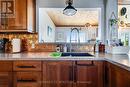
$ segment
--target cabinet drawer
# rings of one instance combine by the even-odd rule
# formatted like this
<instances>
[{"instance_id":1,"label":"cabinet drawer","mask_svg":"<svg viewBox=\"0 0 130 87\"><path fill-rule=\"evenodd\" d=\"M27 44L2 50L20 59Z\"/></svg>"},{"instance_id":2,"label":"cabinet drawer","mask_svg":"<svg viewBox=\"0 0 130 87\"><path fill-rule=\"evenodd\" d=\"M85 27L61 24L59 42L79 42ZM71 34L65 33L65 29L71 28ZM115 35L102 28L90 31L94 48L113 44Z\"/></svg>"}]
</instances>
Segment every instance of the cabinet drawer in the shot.
<instances>
[{"instance_id":1,"label":"cabinet drawer","mask_svg":"<svg viewBox=\"0 0 130 87\"><path fill-rule=\"evenodd\" d=\"M15 72L14 77L14 87L41 87L41 83L42 79L41 76L42 78L41 73L42 72Z\"/></svg>"},{"instance_id":2,"label":"cabinet drawer","mask_svg":"<svg viewBox=\"0 0 130 87\"><path fill-rule=\"evenodd\" d=\"M11 61L0 61L0 72L8 72L12 71L12 69L13 65Z\"/></svg>"},{"instance_id":3,"label":"cabinet drawer","mask_svg":"<svg viewBox=\"0 0 130 87\"><path fill-rule=\"evenodd\" d=\"M15 61L13 64L13 70L16 71L41 71L41 61Z\"/></svg>"},{"instance_id":4,"label":"cabinet drawer","mask_svg":"<svg viewBox=\"0 0 130 87\"><path fill-rule=\"evenodd\" d=\"M35 83L17 83L16 87L41 87L39 84Z\"/></svg>"}]
</instances>

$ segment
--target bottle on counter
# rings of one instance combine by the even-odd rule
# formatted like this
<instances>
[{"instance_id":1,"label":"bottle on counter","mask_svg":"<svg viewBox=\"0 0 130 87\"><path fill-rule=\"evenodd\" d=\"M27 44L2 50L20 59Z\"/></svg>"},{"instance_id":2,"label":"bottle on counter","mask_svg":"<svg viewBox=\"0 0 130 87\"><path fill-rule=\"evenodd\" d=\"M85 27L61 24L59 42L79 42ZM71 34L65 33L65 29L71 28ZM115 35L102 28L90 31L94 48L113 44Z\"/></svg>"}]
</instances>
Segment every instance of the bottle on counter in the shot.
<instances>
[{"instance_id":1,"label":"bottle on counter","mask_svg":"<svg viewBox=\"0 0 130 87\"><path fill-rule=\"evenodd\" d=\"M63 49L63 52L67 52L67 48L66 43Z\"/></svg>"},{"instance_id":2,"label":"bottle on counter","mask_svg":"<svg viewBox=\"0 0 130 87\"><path fill-rule=\"evenodd\" d=\"M97 40L94 47L94 50L97 54L99 51L99 42Z\"/></svg>"},{"instance_id":3,"label":"bottle on counter","mask_svg":"<svg viewBox=\"0 0 130 87\"><path fill-rule=\"evenodd\" d=\"M105 52L105 45L101 42L100 41L99 48L99 52Z\"/></svg>"},{"instance_id":4,"label":"bottle on counter","mask_svg":"<svg viewBox=\"0 0 130 87\"><path fill-rule=\"evenodd\" d=\"M127 34L125 34L125 37L124 46L128 46L129 44L129 35Z\"/></svg>"},{"instance_id":5,"label":"bottle on counter","mask_svg":"<svg viewBox=\"0 0 130 87\"><path fill-rule=\"evenodd\" d=\"M121 39L119 39L119 46L123 46L123 42L122 44Z\"/></svg>"}]
</instances>

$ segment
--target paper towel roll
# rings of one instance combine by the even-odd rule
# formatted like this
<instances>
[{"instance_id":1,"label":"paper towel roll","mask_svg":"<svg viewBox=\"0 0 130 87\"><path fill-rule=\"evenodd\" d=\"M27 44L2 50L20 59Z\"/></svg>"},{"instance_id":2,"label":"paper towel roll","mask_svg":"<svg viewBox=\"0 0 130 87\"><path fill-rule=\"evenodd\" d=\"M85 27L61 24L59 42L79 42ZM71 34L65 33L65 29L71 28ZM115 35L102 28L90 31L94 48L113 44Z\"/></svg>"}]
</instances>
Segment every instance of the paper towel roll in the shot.
<instances>
[{"instance_id":1,"label":"paper towel roll","mask_svg":"<svg viewBox=\"0 0 130 87\"><path fill-rule=\"evenodd\" d=\"M12 52L14 53L22 51L21 50L21 40L20 39L16 39L16 38L12 40Z\"/></svg>"}]
</instances>

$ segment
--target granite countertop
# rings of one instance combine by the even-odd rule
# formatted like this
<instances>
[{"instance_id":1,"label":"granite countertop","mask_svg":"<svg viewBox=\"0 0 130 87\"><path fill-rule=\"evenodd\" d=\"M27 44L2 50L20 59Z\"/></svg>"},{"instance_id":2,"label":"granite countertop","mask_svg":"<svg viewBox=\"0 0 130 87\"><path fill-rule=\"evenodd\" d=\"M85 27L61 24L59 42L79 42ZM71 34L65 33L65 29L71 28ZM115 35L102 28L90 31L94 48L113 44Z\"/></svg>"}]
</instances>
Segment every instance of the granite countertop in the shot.
<instances>
[{"instance_id":1,"label":"granite countertop","mask_svg":"<svg viewBox=\"0 0 130 87\"><path fill-rule=\"evenodd\" d=\"M94 57L72 57L70 56L66 57L54 58L50 56L49 57L50 52L31 52L27 53L18 53L14 54L8 53L0 53L0 61L5 60L45 60L49 61L54 60L52 61L56 60L54 61L65 60L92 60L103 61L107 61L111 63L115 64L121 67L130 71L130 55L115 55L102 53L98 53L94 54Z\"/></svg>"}]
</instances>

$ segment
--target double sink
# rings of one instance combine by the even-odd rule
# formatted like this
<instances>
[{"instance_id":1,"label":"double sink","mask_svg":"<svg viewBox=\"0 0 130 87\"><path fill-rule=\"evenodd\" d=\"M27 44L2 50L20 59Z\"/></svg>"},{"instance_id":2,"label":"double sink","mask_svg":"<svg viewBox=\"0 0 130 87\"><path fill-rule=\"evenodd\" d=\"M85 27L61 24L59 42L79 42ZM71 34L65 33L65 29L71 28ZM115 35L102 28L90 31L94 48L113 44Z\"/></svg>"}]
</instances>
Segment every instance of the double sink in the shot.
<instances>
[{"instance_id":1,"label":"double sink","mask_svg":"<svg viewBox=\"0 0 130 87\"><path fill-rule=\"evenodd\" d=\"M63 53L62 52L61 57L71 56L74 57L72 56L76 57L80 56L81 57L94 56L88 53Z\"/></svg>"},{"instance_id":2,"label":"double sink","mask_svg":"<svg viewBox=\"0 0 130 87\"><path fill-rule=\"evenodd\" d=\"M81 52L83 53L77 52L64 52L66 53L62 52L54 52L49 55L52 57L57 57L55 58L60 57L69 57L67 56L76 57L93 57L93 55L89 53L87 53L83 52L85 53Z\"/></svg>"}]
</instances>

